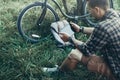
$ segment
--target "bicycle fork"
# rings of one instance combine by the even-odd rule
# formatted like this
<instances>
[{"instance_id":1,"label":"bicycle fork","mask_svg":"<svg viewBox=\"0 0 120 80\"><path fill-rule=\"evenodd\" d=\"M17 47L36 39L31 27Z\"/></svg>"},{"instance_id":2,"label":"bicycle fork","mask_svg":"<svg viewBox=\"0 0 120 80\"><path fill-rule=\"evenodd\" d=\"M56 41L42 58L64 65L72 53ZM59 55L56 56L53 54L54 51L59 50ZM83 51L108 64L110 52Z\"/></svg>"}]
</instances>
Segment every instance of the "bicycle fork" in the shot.
<instances>
[{"instance_id":1,"label":"bicycle fork","mask_svg":"<svg viewBox=\"0 0 120 80\"><path fill-rule=\"evenodd\" d=\"M46 14L47 8L47 1L49 0L45 0L45 2L43 2L42 7L42 14L41 12L40 16L37 21L37 26L40 26Z\"/></svg>"}]
</instances>

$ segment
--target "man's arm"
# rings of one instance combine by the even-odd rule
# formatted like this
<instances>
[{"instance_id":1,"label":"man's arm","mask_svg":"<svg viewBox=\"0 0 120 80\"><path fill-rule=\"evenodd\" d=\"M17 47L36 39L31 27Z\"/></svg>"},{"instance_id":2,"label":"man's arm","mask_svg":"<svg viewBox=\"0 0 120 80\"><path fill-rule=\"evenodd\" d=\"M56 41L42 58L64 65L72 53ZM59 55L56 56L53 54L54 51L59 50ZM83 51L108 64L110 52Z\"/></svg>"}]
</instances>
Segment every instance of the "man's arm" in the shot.
<instances>
[{"instance_id":1,"label":"man's arm","mask_svg":"<svg viewBox=\"0 0 120 80\"><path fill-rule=\"evenodd\" d=\"M79 41L73 38L70 38L70 36L66 34L61 34L62 36L61 35L62 40L66 42L66 41L70 41L72 43L77 47L75 48L78 48L83 54L88 55L92 53L96 53L95 52L100 50L104 47L102 46L105 46L107 42L109 37L108 36L108 32L105 32L107 31L103 28L105 27L101 27L99 26L101 25L97 25L100 27L97 27L96 28L93 32L92 34L86 42L84 43L81 41L77 42ZM88 30L86 29L85 29L86 31Z\"/></svg>"},{"instance_id":2,"label":"man's arm","mask_svg":"<svg viewBox=\"0 0 120 80\"><path fill-rule=\"evenodd\" d=\"M72 22L69 23L73 26L71 26L74 30L76 32L81 32L86 34L90 34L89 35L93 32L94 28L92 27L81 27L78 25Z\"/></svg>"},{"instance_id":3,"label":"man's arm","mask_svg":"<svg viewBox=\"0 0 120 80\"><path fill-rule=\"evenodd\" d=\"M70 41L69 42L73 44L77 47L79 45L83 44L83 42L74 38L71 37L65 33L61 33L59 34L61 38L64 42Z\"/></svg>"},{"instance_id":4,"label":"man's arm","mask_svg":"<svg viewBox=\"0 0 120 80\"><path fill-rule=\"evenodd\" d=\"M84 42L81 41L74 38L69 37L68 40L70 43L74 44L74 45L77 49L78 45L82 45Z\"/></svg>"},{"instance_id":5,"label":"man's arm","mask_svg":"<svg viewBox=\"0 0 120 80\"><path fill-rule=\"evenodd\" d=\"M84 29L83 28L83 33L91 35L90 34L93 32L94 28L92 27L83 27Z\"/></svg>"}]
</instances>

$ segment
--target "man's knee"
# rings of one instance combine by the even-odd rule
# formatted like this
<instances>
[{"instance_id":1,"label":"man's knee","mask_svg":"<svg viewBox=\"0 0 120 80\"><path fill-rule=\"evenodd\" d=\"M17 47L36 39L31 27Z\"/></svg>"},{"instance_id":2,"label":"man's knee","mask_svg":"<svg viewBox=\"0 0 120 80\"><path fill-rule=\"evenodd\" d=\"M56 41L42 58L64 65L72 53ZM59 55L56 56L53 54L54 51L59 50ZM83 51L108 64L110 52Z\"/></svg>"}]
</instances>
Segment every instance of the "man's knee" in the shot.
<instances>
[{"instance_id":1,"label":"man's knee","mask_svg":"<svg viewBox=\"0 0 120 80\"><path fill-rule=\"evenodd\" d=\"M68 57L71 58L75 59L79 61L81 61L83 55L78 49L74 49L69 53Z\"/></svg>"}]
</instances>

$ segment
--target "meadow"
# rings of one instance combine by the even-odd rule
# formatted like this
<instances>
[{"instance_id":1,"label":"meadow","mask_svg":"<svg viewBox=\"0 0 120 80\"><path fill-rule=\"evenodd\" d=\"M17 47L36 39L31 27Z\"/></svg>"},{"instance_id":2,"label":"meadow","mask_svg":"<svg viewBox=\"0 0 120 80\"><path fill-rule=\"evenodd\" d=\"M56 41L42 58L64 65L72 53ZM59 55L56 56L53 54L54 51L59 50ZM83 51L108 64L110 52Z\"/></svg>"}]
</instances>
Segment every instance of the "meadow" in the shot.
<instances>
[{"instance_id":1,"label":"meadow","mask_svg":"<svg viewBox=\"0 0 120 80\"><path fill-rule=\"evenodd\" d=\"M23 8L27 5L35 1L41 1L39 0L0 0L0 41L0 80L97 80L99 76L100 79L98 80L105 80L104 77L103 77L98 74L92 73L87 70L87 68L80 64L76 70L69 72L63 76L63 75L56 76L56 75L52 77L51 76L50 74L46 74L41 71L41 67L53 67L57 64L58 65L60 65L64 59L71 50L71 48L67 47L63 48L65 49L59 48L55 45L55 40L52 38L51 37L41 42L34 44L28 42L23 39L18 32L17 26L16 23L18 16L18 15ZM81 34L77 34L80 35L82 35L77 38L85 41L87 39L86 35ZM119 9L120 6L116 4L115 7L115 8ZM116 0L115 4L117 2Z\"/></svg>"}]
</instances>

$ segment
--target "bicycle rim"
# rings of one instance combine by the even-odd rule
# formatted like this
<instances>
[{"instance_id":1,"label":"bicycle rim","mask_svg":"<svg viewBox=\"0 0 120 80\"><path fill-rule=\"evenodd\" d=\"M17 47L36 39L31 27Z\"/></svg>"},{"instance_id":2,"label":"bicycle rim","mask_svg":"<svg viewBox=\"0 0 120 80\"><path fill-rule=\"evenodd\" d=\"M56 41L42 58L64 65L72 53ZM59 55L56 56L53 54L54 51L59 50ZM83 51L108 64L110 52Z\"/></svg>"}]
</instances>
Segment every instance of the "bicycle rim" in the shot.
<instances>
[{"instance_id":1,"label":"bicycle rim","mask_svg":"<svg viewBox=\"0 0 120 80\"><path fill-rule=\"evenodd\" d=\"M46 39L49 35L50 37L51 32L50 34L51 30L50 32L50 26L51 22L57 21L58 20L58 16L57 15L51 7L47 5L47 10L46 15L45 15L43 20L40 26L37 25L37 21L39 18L42 12L43 6L43 4L41 3L37 4L32 4L28 6L24 9L23 10L20 15L19 17L20 17L18 20L18 28L19 32L22 36L23 37L26 39L28 40L26 41L34 42L38 42L38 41Z\"/></svg>"}]
</instances>

